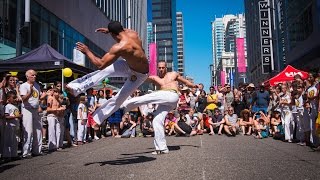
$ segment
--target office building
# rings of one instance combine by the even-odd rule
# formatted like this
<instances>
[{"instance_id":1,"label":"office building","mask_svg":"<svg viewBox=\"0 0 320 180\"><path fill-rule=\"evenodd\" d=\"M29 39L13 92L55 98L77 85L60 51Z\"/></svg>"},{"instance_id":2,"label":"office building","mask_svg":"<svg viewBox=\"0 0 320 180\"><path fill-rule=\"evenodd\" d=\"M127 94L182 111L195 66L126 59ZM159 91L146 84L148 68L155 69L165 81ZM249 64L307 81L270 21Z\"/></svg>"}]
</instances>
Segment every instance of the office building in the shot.
<instances>
[{"instance_id":1,"label":"office building","mask_svg":"<svg viewBox=\"0 0 320 180\"><path fill-rule=\"evenodd\" d=\"M154 28L155 37L155 41L157 45L157 49L158 61L166 61L167 65L168 71L177 70L178 63L177 62L177 36L176 13L176 0L152 0L152 21Z\"/></svg>"},{"instance_id":2,"label":"office building","mask_svg":"<svg viewBox=\"0 0 320 180\"><path fill-rule=\"evenodd\" d=\"M183 77L185 74L184 51L184 40L183 27L184 29L183 22L183 16L182 12L177 12L176 16L177 20L177 55L178 63L177 68L178 66L177 72L179 72Z\"/></svg>"}]
</instances>

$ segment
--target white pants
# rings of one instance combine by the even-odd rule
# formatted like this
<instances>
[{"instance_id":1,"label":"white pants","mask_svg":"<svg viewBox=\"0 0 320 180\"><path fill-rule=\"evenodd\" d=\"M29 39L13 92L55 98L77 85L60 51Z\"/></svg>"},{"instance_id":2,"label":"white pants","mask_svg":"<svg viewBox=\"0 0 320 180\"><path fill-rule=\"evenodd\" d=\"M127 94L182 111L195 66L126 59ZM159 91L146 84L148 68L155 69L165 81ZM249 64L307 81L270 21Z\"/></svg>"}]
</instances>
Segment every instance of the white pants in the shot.
<instances>
[{"instance_id":1,"label":"white pants","mask_svg":"<svg viewBox=\"0 0 320 180\"><path fill-rule=\"evenodd\" d=\"M157 104L158 106L156 110L153 114L154 114L153 124L154 132L154 143L156 150L168 150L168 148L166 144L165 135L164 123L167 113L177 107L177 103L179 98L178 94L170 91L161 90L152 93L141 96L135 97L124 102L123 107L127 110L125 111L130 111L130 110L140 106L141 105L150 103L153 104Z\"/></svg>"},{"instance_id":2,"label":"white pants","mask_svg":"<svg viewBox=\"0 0 320 180\"><path fill-rule=\"evenodd\" d=\"M78 124L77 137L77 141L85 142L84 141L86 140L87 126L87 121L86 119L83 126L81 123L83 121L79 120L78 119Z\"/></svg>"},{"instance_id":3,"label":"white pants","mask_svg":"<svg viewBox=\"0 0 320 180\"><path fill-rule=\"evenodd\" d=\"M148 74L142 74L134 71L130 69L130 68L125 60L118 60L114 62L114 63L102 70L99 70L82 77L73 81L68 84L69 87L73 89L74 95L77 95L92 87L97 85L107 77L127 77L127 79L123 86L120 90L115 96L108 100L94 112L93 117L94 121L99 125L113 113L118 110L121 105L148 77ZM136 76L136 80L132 81L131 82L131 78L134 74Z\"/></svg>"},{"instance_id":4,"label":"white pants","mask_svg":"<svg viewBox=\"0 0 320 180\"><path fill-rule=\"evenodd\" d=\"M7 120L5 124L4 135L5 135L4 142L3 157L17 157L18 155L17 151L18 149L19 130L19 122L18 120L10 119L12 120Z\"/></svg>"},{"instance_id":5,"label":"white pants","mask_svg":"<svg viewBox=\"0 0 320 180\"><path fill-rule=\"evenodd\" d=\"M289 110L283 110L281 115L282 123L284 126L285 140L292 140L293 138L294 120L293 122L292 112Z\"/></svg>"},{"instance_id":6,"label":"white pants","mask_svg":"<svg viewBox=\"0 0 320 180\"><path fill-rule=\"evenodd\" d=\"M53 114L49 114L47 117L48 125L48 141L49 145L48 148L49 150L53 150L58 148L62 148L63 146L64 125L63 118L59 118Z\"/></svg>"},{"instance_id":7,"label":"white pants","mask_svg":"<svg viewBox=\"0 0 320 180\"><path fill-rule=\"evenodd\" d=\"M41 153L42 145L42 131L41 133L42 126L41 119L38 113L38 109L30 109L22 108L23 121L24 139L23 151L23 155L30 155L32 150L32 153L37 155Z\"/></svg>"}]
</instances>

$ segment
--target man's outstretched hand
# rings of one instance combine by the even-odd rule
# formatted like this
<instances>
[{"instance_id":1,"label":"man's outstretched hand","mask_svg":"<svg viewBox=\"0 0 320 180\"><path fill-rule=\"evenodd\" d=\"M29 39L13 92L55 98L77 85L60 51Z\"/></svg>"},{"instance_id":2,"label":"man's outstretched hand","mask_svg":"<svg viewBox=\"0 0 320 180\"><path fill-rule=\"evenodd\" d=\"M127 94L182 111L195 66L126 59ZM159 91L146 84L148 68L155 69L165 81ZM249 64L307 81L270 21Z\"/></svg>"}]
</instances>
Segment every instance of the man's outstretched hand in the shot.
<instances>
[{"instance_id":1,"label":"man's outstretched hand","mask_svg":"<svg viewBox=\"0 0 320 180\"><path fill-rule=\"evenodd\" d=\"M77 42L76 45L76 49L80 51L85 54L89 51L89 48L84 44L80 42Z\"/></svg>"},{"instance_id":2,"label":"man's outstretched hand","mask_svg":"<svg viewBox=\"0 0 320 180\"><path fill-rule=\"evenodd\" d=\"M99 32L103 33L108 34L109 32L108 28L99 28L95 30L95 32Z\"/></svg>"}]
</instances>

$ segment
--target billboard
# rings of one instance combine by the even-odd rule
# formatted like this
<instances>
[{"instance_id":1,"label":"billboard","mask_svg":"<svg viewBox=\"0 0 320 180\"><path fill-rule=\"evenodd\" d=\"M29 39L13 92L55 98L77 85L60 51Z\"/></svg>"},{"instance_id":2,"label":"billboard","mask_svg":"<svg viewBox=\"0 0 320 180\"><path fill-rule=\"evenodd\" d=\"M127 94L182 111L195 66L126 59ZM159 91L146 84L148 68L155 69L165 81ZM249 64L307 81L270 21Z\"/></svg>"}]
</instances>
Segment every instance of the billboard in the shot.
<instances>
[{"instance_id":1,"label":"billboard","mask_svg":"<svg viewBox=\"0 0 320 180\"><path fill-rule=\"evenodd\" d=\"M157 50L156 43L150 43L149 46L149 75L157 75Z\"/></svg>"},{"instance_id":2,"label":"billboard","mask_svg":"<svg viewBox=\"0 0 320 180\"><path fill-rule=\"evenodd\" d=\"M237 61L238 73L246 73L246 69L245 54L244 42L244 38L237 38L236 40L237 56Z\"/></svg>"},{"instance_id":3,"label":"billboard","mask_svg":"<svg viewBox=\"0 0 320 180\"><path fill-rule=\"evenodd\" d=\"M260 27L261 47L262 68L262 74L267 74L271 73L272 70L274 70L273 63L273 57L272 38L271 25L270 0L261 0L263 1L259 1L259 9Z\"/></svg>"}]
</instances>

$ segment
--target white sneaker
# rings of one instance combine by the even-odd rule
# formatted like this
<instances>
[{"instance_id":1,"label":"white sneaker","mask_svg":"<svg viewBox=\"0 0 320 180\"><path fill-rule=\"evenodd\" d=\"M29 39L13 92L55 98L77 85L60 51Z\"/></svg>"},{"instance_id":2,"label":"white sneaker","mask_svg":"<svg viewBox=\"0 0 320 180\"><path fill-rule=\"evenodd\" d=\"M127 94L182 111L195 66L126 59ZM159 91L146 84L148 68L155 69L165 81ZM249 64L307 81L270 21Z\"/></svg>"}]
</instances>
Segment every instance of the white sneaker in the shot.
<instances>
[{"instance_id":1,"label":"white sneaker","mask_svg":"<svg viewBox=\"0 0 320 180\"><path fill-rule=\"evenodd\" d=\"M169 150L157 150L153 152L152 151L152 155L156 155L167 154L169 153Z\"/></svg>"},{"instance_id":2,"label":"white sneaker","mask_svg":"<svg viewBox=\"0 0 320 180\"><path fill-rule=\"evenodd\" d=\"M94 136L95 141L96 140L97 140L101 139L97 136Z\"/></svg>"}]
</instances>

